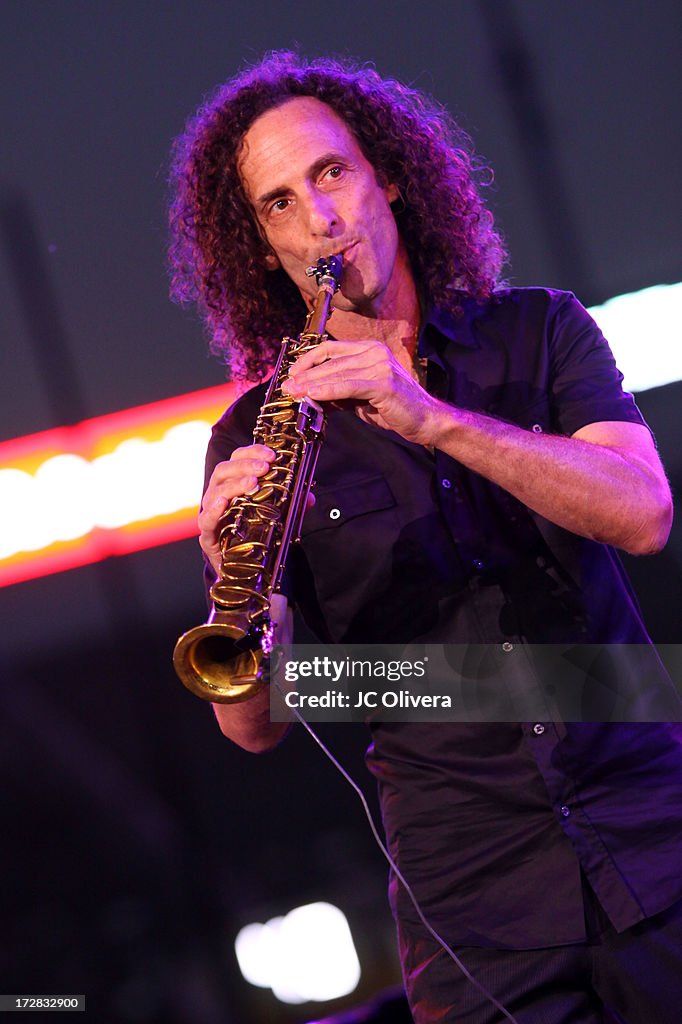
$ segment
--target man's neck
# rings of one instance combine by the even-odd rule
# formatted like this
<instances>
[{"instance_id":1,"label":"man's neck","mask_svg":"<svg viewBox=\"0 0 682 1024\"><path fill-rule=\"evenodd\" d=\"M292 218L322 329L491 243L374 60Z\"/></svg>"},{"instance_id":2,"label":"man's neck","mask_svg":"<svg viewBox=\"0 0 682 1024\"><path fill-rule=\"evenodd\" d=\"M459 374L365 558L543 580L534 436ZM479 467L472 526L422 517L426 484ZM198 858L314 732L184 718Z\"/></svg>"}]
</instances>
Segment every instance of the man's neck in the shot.
<instances>
[{"instance_id":1,"label":"man's neck","mask_svg":"<svg viewBox=\"0 0 682 1024\"><path fill-rule=\"evenodd\" d=\"M412 274L408 271L393 289L391 296L386 296L380 310L364 312L335 309L330 320L330 334L341 340L364 340L375 339L386 345L400 361L407 365L411 365L415 357L421 317L420 303Z\"/></svg>"},{"instance_id":2,"label":"man's neck","mask_svg":"<svg viewBox=\"0 0 682 1024\"><path fill-rule=\"evenodd\" d=\"M370 317L357 313L335 310L329 324L330 334L341 340L377 340L382 342L397 356L404 351L412 359L416 351L420 321L419 304L410 315L388 319Z\"/></svg>"}]
</instances>

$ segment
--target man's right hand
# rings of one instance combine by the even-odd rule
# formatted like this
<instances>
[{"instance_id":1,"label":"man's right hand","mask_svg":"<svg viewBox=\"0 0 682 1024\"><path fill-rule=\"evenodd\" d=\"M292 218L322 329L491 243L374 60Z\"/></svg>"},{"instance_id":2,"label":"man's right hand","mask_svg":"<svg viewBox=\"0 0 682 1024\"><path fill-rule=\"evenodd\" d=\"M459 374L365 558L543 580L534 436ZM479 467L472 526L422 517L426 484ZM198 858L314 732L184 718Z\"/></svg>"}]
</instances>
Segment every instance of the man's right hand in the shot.
<instances>
[{"instance_id":1,"label":"man's right hand","mask_svg":"<svg viewBox=\"0 0 682 1024\"><path fill-rule=\"evenodd\" d=\"M220 554L218 524L223 513L234 498L254 492L258 489L260 477L267 473L275 457L275 452L266 445L252 445L235 449L228 461L220 462L213 472L203 498L198 523L200 533L199 542L204 553L217 573L220 567Z\"/></svg>"}]
</instances>

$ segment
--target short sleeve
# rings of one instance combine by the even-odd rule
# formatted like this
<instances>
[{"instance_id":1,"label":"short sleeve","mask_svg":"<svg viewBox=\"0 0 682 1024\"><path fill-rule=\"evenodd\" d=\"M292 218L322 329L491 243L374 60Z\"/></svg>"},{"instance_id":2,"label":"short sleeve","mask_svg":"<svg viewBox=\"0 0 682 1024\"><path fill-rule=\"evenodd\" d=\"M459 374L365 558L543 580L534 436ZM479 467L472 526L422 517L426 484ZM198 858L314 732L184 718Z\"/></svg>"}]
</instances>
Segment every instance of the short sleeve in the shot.
<instances>
[{"instance_id":1,"label":"short sleeve","mask_svg":"<svg viewBox=\"0 0 682 1024\"><path fill-rule=\"evenodd\" d=\"M551 395L553 418L562 433L569 436L588 424L603 421L626 421L645 425L644 420L631 395L622 389L623 376L617 368L612 352L599 327L587 311L571 293L559 293L549 330L551 377Z\"/></svg>"}]
</instances>

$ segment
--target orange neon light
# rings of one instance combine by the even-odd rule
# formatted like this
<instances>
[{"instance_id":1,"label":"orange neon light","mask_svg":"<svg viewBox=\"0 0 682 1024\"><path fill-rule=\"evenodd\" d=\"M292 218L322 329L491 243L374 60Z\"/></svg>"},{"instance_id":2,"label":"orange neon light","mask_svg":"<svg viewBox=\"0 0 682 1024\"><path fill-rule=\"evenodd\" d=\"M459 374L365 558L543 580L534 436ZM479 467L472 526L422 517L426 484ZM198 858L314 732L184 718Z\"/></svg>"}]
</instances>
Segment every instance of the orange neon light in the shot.
<instances>
[{"instance_id":1,"label":"orange neon light","mask_svg":"<svg viewBox=\"0 0 682 1024\"><path fill-rule=\"evenodd\" d=\"M240 393L235 385L227 384L84 421L73 426L57 428L0 443L0 470L15 469L31 475L50 458L65 454L78 456L89 463L101 456L113 453L123 441L134 439L150 442L160 441L172 427L195 421L213 424ZM112 528L95 527L77 539L56 541L36 551L22 551L0 559L0 587L184 538L196 535L197 500L186 507ZM45 502L45 516L50 517L48 493Z\"/></svg>"}]
</instances>

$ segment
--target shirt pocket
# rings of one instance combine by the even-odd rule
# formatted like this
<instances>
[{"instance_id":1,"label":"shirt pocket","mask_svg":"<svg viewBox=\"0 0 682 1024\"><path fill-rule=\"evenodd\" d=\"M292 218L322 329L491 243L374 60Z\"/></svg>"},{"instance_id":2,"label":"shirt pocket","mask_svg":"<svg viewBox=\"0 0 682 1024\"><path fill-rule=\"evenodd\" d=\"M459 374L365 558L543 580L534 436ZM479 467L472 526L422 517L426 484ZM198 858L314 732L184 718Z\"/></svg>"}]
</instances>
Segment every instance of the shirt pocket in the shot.
<instances>
[{"instance_id":1,"label":"shirt pocket","mask_svg":"<svg viewBox=\"0 0 682 1024\"><path fill-rule=\"evenodd\" d=\"M369 606L373 607L382 596L391 591L393 568L393 550L400 534L400 523L396 499L385 477L373 476L316 491L316 505L306 513L301 534L301 548L311 570L317 600L332 637L342 636L347 626Z\"/></svg>"},{"instance_id":2,"label":"shirt pocket","mask_svg":"<svg viewBox=\"0 0 682 1024\"><path fill-rule=\"evenodd\" d=\"M314 507L305 516L302 531L302 540L321 531L340 528L359 517L395 508L396 501L386 479L381 475L314 491L316 501Z\"/></svg>"}]
</instances>

